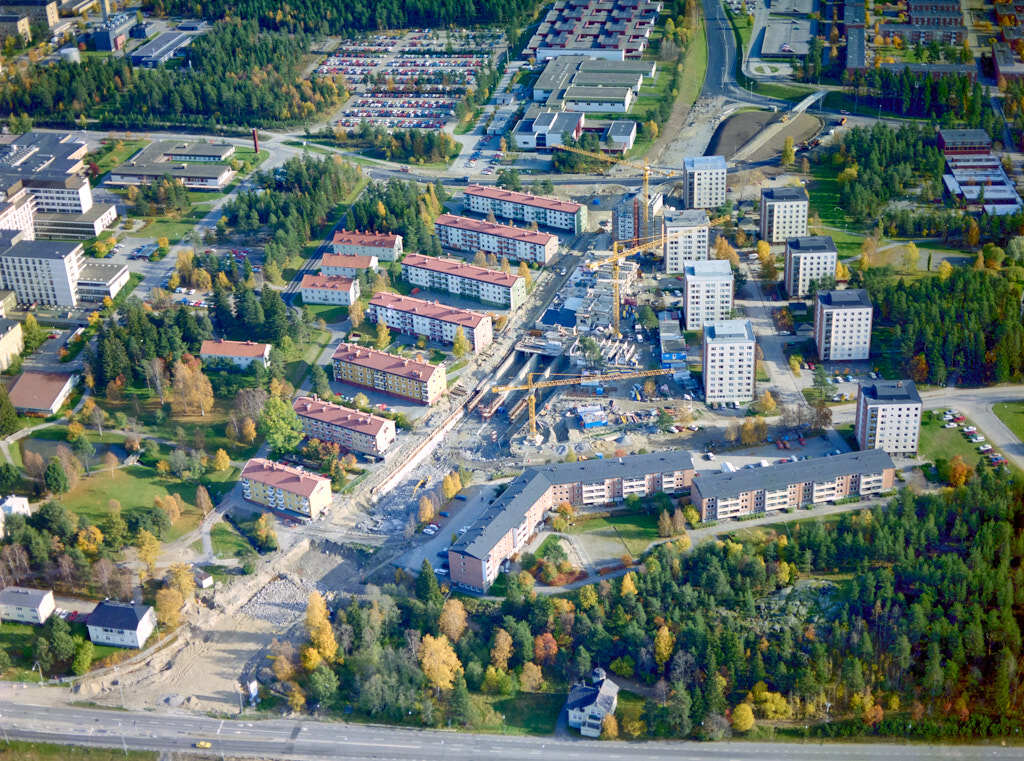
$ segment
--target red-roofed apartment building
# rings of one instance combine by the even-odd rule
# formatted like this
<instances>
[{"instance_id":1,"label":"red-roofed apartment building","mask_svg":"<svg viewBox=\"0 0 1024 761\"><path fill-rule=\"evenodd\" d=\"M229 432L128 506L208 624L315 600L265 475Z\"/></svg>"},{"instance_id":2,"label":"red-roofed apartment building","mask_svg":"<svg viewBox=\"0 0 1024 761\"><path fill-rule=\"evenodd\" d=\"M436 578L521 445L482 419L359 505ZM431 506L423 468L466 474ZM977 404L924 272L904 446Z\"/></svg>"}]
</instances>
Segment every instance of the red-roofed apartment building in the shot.
<instances>
[{"instance_id":1,"label":"red-roofed apartment building","mask_svg":"<svg viewBox=\"0 0 1024 761\"><path fill-rule=\"evenodd\" d=\"M376 255L360 255L324 254L321 259L320 266L321 275L350 277L354 278L366 270L378 270L378 259Z\"/></svg>"},{"instance_id":2,"label":"red-roofed apartment building","mask_svg":"<svg viewBox=\"0 0 1024 761\"><path fill-rule=\"evenodd\" d=\"M443 246L452 249L470 251L481 251L518 260L536 262L543 265L548 263L557 252L558 238L553 234L527 230L443 213L435 222L435 230Z\"/></svg>"},{"instance_id":3,"label":"red-roofed apartment building","mask_svg":"<svg viewBox=\"0 0 1024 761\"><path fill-rule=\"evenodd\" d=\"M247 341L234 341L223 339L203 340L200 352L200 356L203 360L218 359L226 360L241 368L247 368L254 362L258 362L265 367L269 365L270 344Z\"/></svg>"},{"instance_id":4,"label":"red-roofed apartment building","mask_svg":"<svg viewBox=\"0 0 1024 761\"><path fill-rule=\"evenodd\" d=\"M415 400L431 406L440 399L447 387L446 372L443 366L406 358L353 344L340 343L332 358L334 380L373 389L390 395Z\"/></svg>"},{"instance_id":5,"label":"red-roofed apartment building","mask_svg":"<svg viewBox=\"0 0 1024 761\"><path fill-rule=\"evenodd\" d=\"M402 261L403 277L409 282L418 286L470 297L481 301L509 306L514 311L525 302L526 295L525 278L469 264L459 259L445 259L409 253Z\"/></svg>"},{"instance_id":6,"label":"red-roofed apartment building","mask_svg":"<svg viewBox=\"0 0 1024 761\"><path fill-rule=\"evenodd\" d=\"M406 334L427 336L431 340L453 344L457 329L461 327L475 354L486 349L492 342L492 323L489 315L386 292L379 292L371 298L366 317L373 322L382 322L390 328Z\"/></svg>"},{"instance_id":7,"label":"red-roofed apartment building","mask_svg":"<svg viewBox=\"0 0 1024 761\"><path fill-rule=\"evenodd\" d=\"M272 509L299 515L312 520L317 519L331 504L331 482L329 478L294 467L261 458L254 458L249 460L243 469L240 479L244 498Z\"/></svg>"},{"instance_id":8,"label":"red-roofed apartment building","mask_svg":"<svg viewBox=\"0 0 1024 761\"><path fill-rule=\"evenodd\" d=\"M343 230L334 233L331 245L334 254L345 255L356 255L377 256L380 260L394 261L400 258L403 252L402 238L400 235L387 233L348 231Z\"/></svg>"},{"instance_id":9,"label":"red-roofed apartment building","mask_svg":"<svg viewBox=\"0 0 1024 761\"><path fill-rule=\"evenodd\" d=\"M464 204L467 210L484 215L492 213L497 217L537 223L538 225L567 230L577 235L587 230L587 207L579 203L487 186L477 185L468 185L465 191Z\"/></svg>"},{"instance_id":10,"label":"red-roofed apartment building","mask_svg":"<svg viewBox=\"0 0 1024 761\"><path fill-rule=\"evenodd\" d=\"M308 304L321 305L319 304L349 306L359 298L360 292L358 281L352 278L340 276L305 274L302 279L300 287L303 303Z\"/></svg>"},{"instance_id":11,"label":"red-roofed apartment building","mask_svg":"<svg viewBox=\"0 0 1024 761\"><path fill-rule=\"evenodd\" d=\"M301 396L294 399L293 408L301 421L304 433L311 438L337 443L348 450L360 452L381 458L396 439L396 427L393 420L351 409L315 397Z\"/></svg>"}]
</instances>

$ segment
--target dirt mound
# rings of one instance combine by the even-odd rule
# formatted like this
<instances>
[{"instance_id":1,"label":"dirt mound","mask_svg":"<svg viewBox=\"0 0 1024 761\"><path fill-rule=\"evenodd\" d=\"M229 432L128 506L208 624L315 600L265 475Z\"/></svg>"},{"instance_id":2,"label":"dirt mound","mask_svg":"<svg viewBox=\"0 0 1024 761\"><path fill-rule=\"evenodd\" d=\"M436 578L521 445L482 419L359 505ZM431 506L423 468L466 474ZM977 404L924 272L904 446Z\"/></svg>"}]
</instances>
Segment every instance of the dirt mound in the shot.
<instances>
[{"instance_id":1,"label":"dirt mound","mask_svg":"<svg viewBox=\"0 0 1024 761\"><path fill-rule=\"evenodd\" d=\"M729 158L739 149L772 121L778 117L778 113L757 110L755 111L744 111L734 114L721 123L712 137L705 155L722 155Z\"/></svg>"}]
</instances>

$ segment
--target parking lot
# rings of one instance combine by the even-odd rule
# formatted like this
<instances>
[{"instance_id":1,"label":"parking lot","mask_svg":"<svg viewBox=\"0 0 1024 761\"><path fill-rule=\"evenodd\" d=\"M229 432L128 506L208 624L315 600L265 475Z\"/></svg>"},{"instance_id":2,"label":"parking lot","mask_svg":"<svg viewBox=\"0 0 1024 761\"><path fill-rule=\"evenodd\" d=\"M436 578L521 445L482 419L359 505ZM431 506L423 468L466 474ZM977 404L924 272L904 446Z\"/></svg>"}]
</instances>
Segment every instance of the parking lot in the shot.
<instances>
[{"instance_id":1,"label":"parking lot","mask_svg":"<svg viewBox=\"0 0 1024 761\"><path fill-rule=\"evenodd\" d=\"M444 511L450 514L446 517L440 515L435 521L440 528L425 542L420 535L416 546L400 558L399 565L411 571L418 571L422 565L424 558L428 559L439 574L443 575L447 573L447 550L451 545L454 537L460 536L473 524L486 508L496 493L496 488L492 485L469 486L458 496L466 499L454 499Z\"/></svg>"}]
</instances>

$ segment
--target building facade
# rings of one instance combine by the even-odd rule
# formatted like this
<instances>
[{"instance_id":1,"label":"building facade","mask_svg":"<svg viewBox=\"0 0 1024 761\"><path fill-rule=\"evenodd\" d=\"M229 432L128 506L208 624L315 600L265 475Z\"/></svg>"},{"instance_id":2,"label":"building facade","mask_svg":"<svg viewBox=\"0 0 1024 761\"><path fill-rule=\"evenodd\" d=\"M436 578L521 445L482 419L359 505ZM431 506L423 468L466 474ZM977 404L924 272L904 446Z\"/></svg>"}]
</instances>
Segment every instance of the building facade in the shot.
<instances>
[{"instance_id":1,"label":"building facade","mask_svg":"<svg viewBox=\"0 0 1024 761\"><path fill-rule=\"evenodd\" d=\"M918 452L919 435L923 405L913 380L906 379L893 381L878 381L860 386L857 402L854 431L858 446L863 450L879 449L893 455L914 456Z\"/></svg>"},{"instance_id":2,"label":"building facade","mask_svg":"<svg viewBox=\"0 0 1024 761\"><path fill-rule=\"evenodd\" d=\"M565 500L574 506L612 504L632 495L642 497L661 492L675 494L690 486L695 473L691 456L684 449L573 463L560 463L530 467L508 484L505 490L451 547L448 552L451 578L454 584L483 592L494 582L504 562L521 551L543 522L546 513Z\"/></svg>"},{"instance_id":3,"label":"building facade","mask_svg":"<svg viewBox=\"0 0 1024 761\"><path fill-rule=\"evenodd\" d=\"M443 366L406 358L353 344L340 343L332 358L334 381L357 385L406 399L410 399L429 405L436 403L443 395L447 387L446 372Z\"/></svg>"},{"instance_id":4,"label":"building facade","mask_svg":"<svg viewBox=\"0 0 1024 761\"><path fill-rule=\"evenodd\" d=\"M87 619L87 625L90 641L96 644L141 649L156 627L157 620L153 607L106 600L99 603Z\"/></svg>"},{"instance_id":5,"label":"building facade","mask_svg":"<svg viewBox=\"0 0 1024 761\"><path fill-rule=\"evenodd\" d=\"M377 256L370 255L324 254L321 259L320 266L321 275L355 278L367 270L377 271L379 262Z\"/></svg>"},{"instance_id":6,"label":"building facade","mask_svg":"<svg viewBox=\"0 0 1024 761\"><path fill-rule=\"evenodd\" d=\"M401 235L387 233L350 231L341 230L335 233L331 242L331 248L334 254L343 255L355 255L374 256L383 261L395 261L402 257L403 251L403 241Z\"/></svg>"},{"instance_id":7,"label":"building facade","mask_svg":"<svg viewBox=\"0 0 1024 761\"><path fill-rule=\"evenodd\" d=\"M830 236L803 236L789 238L786 243L784 282L787 293L794 298L802 298L809 294L812 281L833 283L835 279L838 257L836 246Z\"/></svg>"},{"instance_id":8,"label":"building facade","mask_svg":"<svg viewBox=\"0 0 1024 761\"><path fill-rule=\"evenodd\" d=\"M243 495L246 500L262 505L271 509L297 515L314 521L329 508L331 501L331 480L324 476L262 458L252 458L245 465L240 477Z\"/></svg>"},{"instance_id":9,"label":"building facade","mask_svg":"<svg viewBox=\"0 0 1024 761\"><path fill-rule=\"evenodd\" d=\"M18 234L17 241L0 252L0 274L4 288L14 290L18 303L65 307L76 307L79 301L78 284L84 261L83 246L79 243L63 241L21 240Z\"/></svg>"},{"instance_id":10,"label":"building facade","mask_svg":"<svg viewBox=\"0 0 1024 761\"><path fill-rule=\"evenodd\" d=\"M15 586L10 586L0 590L0 622L14 621L32 624L42 624L48 619L55 609L55 603L52 590L46 590Z\"/></svg>"},{"instance_id":11,"label":"building facade","mask_svg":"<svg viewBox=\"0 0 1024 761\"><path fill-rule=\"evenodd\" d=\"M410 335L425 336L429 339L450 344L454 342L457 332L460 328L476 354L490 346L493 337L490 315L443 305L433 302L386 292L379 292L372 297L369 303L366 316L372 322L382 322L391 329Z\"/></svg>"},{"instance_id":12,"label":"building facade","mask_svg":"<svg viewBox=\"0 0 1024 761\"><path fill-rule=\"evenodd\" d=\"M665 273L682 273L688 262L707 260L709 252L709 219L705 210L670 211L663 216L662 233L665 239L663 246Z\"/></svg>"},{"instance_id":13,"label":"building facade","mask_svg":"<svg viewBox=\"0 0 1024 761\"><path fill-rule=\"evenodd\" d=\"M895 467L888 454L880 450L871 450L783 463L758 468L698 474L694 479L691 491L691 501L703 520L720 520L832 502L852 496L874 496L891 490L895 482Z\"/></svg>"},{"instance_id":14,"label":"building facade","mask_svg":"<svg viewBox=\"0 0 1024 761\"><path fill-rule=\"evenodd\" d=\"M804 187L781 187L777 188L763 188L761 194L760 217L760 238L772 244L782 243L791 238L807 236L807 229L809 200Z\"/></svg>"},{"instance_id":15,"label":"building facade","mask_svg":"<svg viewBox=\"0 0 1024 761\"><path fill-rule=\"evenodd\" d=\"M223 339L209 339L202 342L200 356L204 360L224 360L242 368L247 368L255 362L267 367L270 359L271 344L248 341L234 341Z\"/></svg>"},{"instance_id":16,"label":"building facade","mask_svg":"<svg viewBox=\"0 0 1024 761\"><path fill-rule=\"evenodd\" d=\"M733 306L734 277L730 263L725 260L715 260L688 262L684 269L684 324L686 330L700 330L708 323L726 320L731 317Z\"/></svg>"},{"instance_id":17,"label":"building facade","mask_svg":"<svg viewBox=\"0 0 1024 761\"><path fill-rule=\"evenodd\" d=\"M333 275L319 275L305 274L301 280L300 287L303 303L317 305L336 305L349 306L359 299L360 292L359 281L349 277Z\"/></svg>"},{"instance_id":18,"label":"building facade","mask_svg":"<svg viewBox=\"0 0 1024 761\"><path fill-rule=\"evenodd\" d=\"M658 215L664 210L664 196L660 193L652 193L647 204L647 220L644 224L643 200L640 194L625 197L612 209L612 235L615 240L633 243L645 242L658 236L661 226L661 220Z\"/></svg>"},{"instance_id":19,"label":"building facade","mask_svg":"<svg viewBox=\"0 0 1024 761\"><path fill-rule=\"evenodd\" d=\"M293 408L298 416L306 436L324 441L334 442L347 449L381 458L396 440L396 427L393 420L355 410L322 400L315 396L299 396L293 402Z\"/></svg>"},{"instance_id":20,"label":"building facade","mask_svg":"<svg viewBox=\"0 0 1024 761\"><path fill-rule=\"evenodd\" d=\"M546 265L558 251L558 238L553 234L527 230L443 213L435 222L435 230L443 247L465 251L481 251L518 260Z\"/></svg>"},{"instance_id":21,"label":"building facade","mask_svg":"<svg viewBox=\"0 0 1024 761\"><path fill-rule=\"evenodd\" d=\"M482 215L493 213L495 217L526 222L535 222L539 225L568 231L574 234L581 234L587 230L587 207L579 203L487 186L470 185L465 189L464 205L467 210Z\"/></svg>"},{"instance_id":22,"label":"building facade","mask_svg":"<svg viewBox=\"0 0 1024 761\"><path fill-rule=\"evenodd\" d=\"M526 283L523 277L469 264L457 259L444 259L416 254L409 254L402 260L402 274L407 281L417 286L469 297L485 302L507 306L514 311L524 303L526 298Z\"/></svg>"},{"instance_id":23,"label":"building facade","mask_svg":"<svg viewBox=\"0 0 1024 761\"><path fill-rule=\"evenodd\" d=\"M706 403L741 403L750 401L755 395L755 337L749 320L734 319L705 324L703 338L703 370L705 399Z\"/></svg>"},{"instance_id":24,"label":"building facade","mask_svg":"<svg viewBox=\"0 0 1024 761\"><path fill-rule=\"evenodd\" d=\"M15 320L0 318L0 371L6 370L11 364L15 357L19 356L24 347L22 324Z\"/></svg>"},{"instance_id":25,"label":"building facade","mask_svg":"<svg viewBox=\"0 0 1024 761\"><path fill-rule=\"evenodd\" d=\"M687 209L717 209L725 204L727 184L727 168L724 156L685 157L683 166L684 178L683 200Z\"/></svg>"},{"instance_id":26,"label":"building facade","mask_svg":"<svg viewBox=\"0 0 1024 761\"><path fill-rule=\"evenodd\" d=\"M863 360L869 357L871 340L873 308L867 291L862 289L835 290L817 294L814 318L814 333L819 358L824 361L833 360Z\"/></svg>"}]
</instances>

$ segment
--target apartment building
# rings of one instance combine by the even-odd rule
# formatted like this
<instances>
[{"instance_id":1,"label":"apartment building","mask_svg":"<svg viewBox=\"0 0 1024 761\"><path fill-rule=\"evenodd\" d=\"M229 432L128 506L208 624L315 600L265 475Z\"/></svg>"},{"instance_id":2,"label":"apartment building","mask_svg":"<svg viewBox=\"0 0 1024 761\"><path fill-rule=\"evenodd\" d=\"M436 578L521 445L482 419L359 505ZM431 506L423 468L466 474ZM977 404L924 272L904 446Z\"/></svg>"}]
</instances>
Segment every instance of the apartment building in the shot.
<instances>
[{"instance_id":1,"label":"apartment building","mask_svg":"<svg viewBox=\"0 0 1024 761\"><path fill-rule=\"evenodd\" d=\"M642 497L661 492L675 494L690 486L695 472L690 454L682 449L662 452L572 463L559 463L530 467L508 484L506 489L452 546L448 553L451 578L454 583L478 591L484 591L494 582L504 562L521 551L543 522L546 513L564 501L576 506L613 504L631 495Z\"/></svg>"},{"instance_id":2,"label":"apartment building","mask_svg":"<svg viewBox=\"0 0 1024 761\"><path fill-rule=\"evenodd\" d=\"M526 283L523 277L469 264L457 259L445 259L409 253L402 261L402 274L407 281L417 286L469 297L485 302L507 306L514 311L524 303L526 298Z\"/></svg>"},{"instance_id":3,"label":"apartment building","mask_svg":"<svg viewBox=\"0 0 1024 761\"><path fill-rule=\"evenodd\" d=\"M862 289L834 290L817 294L814 317L814 332L818 355L821 360L862 360L868 358L870 351L873 309L867 291Z\"/></svg>"},{"instance_id":4,"label":"apartment building","mask_svg":"<svg viewBox=\"0 0 1024 761\"><path fill-rule=\"evenodd\" d=\"M323 254L320 264L320 271L321 275L355 278L367 270L377 271L379 264L377 256L370 255Z\"/></svg>"},{"instance_id":5,"label":"apartment building","mask_svg":"<svg viewBox=\"0 0 1024 761\"><path fill-rule=\"evenodd\" d=\"M522 261L535 262L545 266L558 251L558 239L554 234L527 230L443 213L435 222L435 231L444 247L452 249L472 252L481 251Z\"/></svg>"},{"instance_id":6,"label":"apartment building","mask_svg":"<svg viewBox=\"0 0 1024 761\"><path fill-rule=\"evenodd\" d=\"M773 188L763 188L761 192L760 213L760 238L772 244L782 243L791 238L807 236L807 228L809 201L806 191L803 187L788 186Z\"/></svg>"},{"instance_id":7,"label":"apartment building","mask_svg":"<svg viewBox=\"0 0 1024 761\"><path fill-rule=\"evenodd\" d=\"M812 281L820 283L834 281L838 257L837 248L830 236L805 236L789 238L786 242L784 277L785 288L790 297L801 298L809 294Z\"/></svg>"},{"instance_id":8,"label":"apartment building","mask_svg":"<svg viewBox=\"0 0 1024 761\"><path fill-rule=\"evenodd\" d=\"M81 243L62 241L22 239L23 232L12 236L0 236L0 274L5 289L14 290L18 304L66 307L76 307L79 300L78 285L84 262L83 248Z\"/></svg>"},{"instance_id":9,"label":"apartment building","mask_svg":"<svg viewBox=\"0 0 1024 761\"><path fill-rule=\"evenodd\" d=\"M305 274L300 283L300 290L304 304L323 305L336 305L349 306L359 299L360 292L359 281L350 277L319 274L321 275Z\"/></svg>"},{"instance_id":10,"label":"apartment building","mask_svg":"<svg viewBox=\"0 0 1024 761\"><path fill-rule=\"evenodd\" d=\"M663 246L665 273L676 273L683 272L687 262L707 260L709 253L709 219L706 211L701 208L681 211L669 211L663 216L662 233L665 239Z\"/></svg>"},{"instance_id":11,"label":"apartment building","mask_svg":"<svg viewBox=\"0 0 1024 761\"><path fill-rule=\"evenodd\" d=\"M492 323L489 315L448 306L433 302L380 291L371 298L366 317L373 322L382 322L390 328L406 334L427 336L428 339L450 344L454 342L456 332L460 327L472 347L473 352L477 353L487 348L492 342Z\"/></svg>"},{"instance_id":12,"label":"apartment building","mask_svg":"<svg viewBox=\"0 0 1024 761\"><path fill-rule=\"evenodd\" d=\"M662 193L653 193L647 200L647 220L645 225L643 200L640 193L624 197L612 210L612 235L615 240L631 243L647 241L658 236L662 221L659 216L664 208L664 197Z\"/></svg>"},{"instance_id":13,"label":"apartment building","mask_svg":"<svg viewBox=\"0 0 1024 761\"><path fill-rule=\"evenodd\" d=\"M357 385L406 399L411 399L431 406L439 400L447 388L446 371L442 365L432 365L424 361L410 359L349 343L340 343L332 357L334 381Z\"/></svg>"},{"instance_id":14,"label":"apartment building","mask_svg":"<svg viewBox=\"0 0 1024 761\"><path fill-rule=\"evenodd\" d=\"M915 456L918 450L919 435L923 405L915 384L909 379L889 381L878 381L860 386L857 402L854 431L858 446L863 450L879 449L893 455L904 456Z\"/></svg>"},{"instance_id":15,"label":"apartment building","mask_svg":"<svg viewBox=\"0 0 1024 761\"><path fill-rule=\"evenodd\" d=\"M21 37L25 43L31 42L31 31L29 18L21 12L9 13L0 12L0 34L5 39L9 37Z\"/></svg>"},{"instance_id":16,"label":"apartment building","mask_svg":"<svg viewBox=\"0 0 1024 761\"><path fill-rule=\"evenodd\" d=\"M59 23L58 3L54 0L15 0L11 2L3 2L0 7L3 12L25 15L29 18L30 22L37 21L45 23L48 29L52 30Z\"/></svg>"},{"instance_id":17,"label":"apartment building","mask_svg":"<svg viewBox=\"0 0 1024 761\"><path fill-rule=\"evenodd\" d=\"M720 520L832 502L852 496L868 497L890 491L895 485L895 467L889 455L881 450L875 449L770 465L765 467L699 474L692 480L691 501L703 520Z\"/></svg>"},{"instance_id":18,"label":"apartment building","mask_svg":"<svg viewBox=\"0 0 1024 761\"><path fill-rule=\"evenodd\" d=\"M755 395L755 337L749 320L732 319L705 324L703 336L703 370L705 399L707 403L749 402Z\"/></svg>"},{"instance_id":19,"label":"apartment building","mask_svg":"<svg viewBox=\"0 0 1024 761\"><path fill-rule=\"evenodd\" d=\"M315 521L331 504L331 480L324 476L262 458L252 458L245 465L240 477L243 496L246 500L259 504L274 510L296 515Z\"/></svg>"},{"instance_id":20,"label":"apartment building","mask_svg":"<svg viewBox=\"0 0 1024 761\"><path fill-rule=\"evenodd\" d=\"M731 317L733 306L734 277L730 262L718 259L686 263L684 270L684 324L686 330L699 330L709 323L727 320Z\"/></svg>"},{"instance_id":21,"label":"apartment building","mask_svg":"<svg viewBox=\"0 0 1024 761\"><path fill-rule=\"evenodd\" d=\"M726 199L727 179L726 159L722 156L685 157L683 167L684 176L683 197L685 207L689 209L716 209L724 205Z\"/></svg>"},{"instance_id":22,"label":"apartment building","mask_svg":"<svg viewBox=\"0 0 1024 761\"><path fill-rule=\"evenodd\" d=\"M321 400L315 396L299 396L293 402L293 408L299 418L306 436L324 441L335 442L346 449L381 458L396 440L396 427L393 420Z\"/></svg>"},{"instance_id":23,"label":"apartment building","mask_svg":"<svg viewBox=\"0 0 1024 761\"><path fill-rule=\"evenodd\" d=\"M560 199L507 190L500 188L472 184L465 189L464 206L466 210L483 215L493 213L495 217L531 223L535 222L540 226L566 230L574 234L581 234L587 230L587 209L586 205Z\"/></svg>"},{"instance_id":24,"label":"apartment building","mask_svg":"<svg viewBox=\"0 0 1024 761\"><path fill-rule=\"evenodd\" d=\"M269 366L270 344L247 341L234 341L221 338L205 340L201 343L200 356L202 360L225 360L241 368L247 368L254 363L259 363L265 367Z\"/></svg>"},{"instance_id":25,"label":"apartment building","mask_svg":"<svg viewBox=\"0 0 1024 761\"><path fill-rule=\"evenodd\" d=\"M401 258L403 251L403 240L401 235L368 231L364 232L343 230L335 232L330 245L333 253L339 255L354 255L373 256L382 261L395 261Z\"/></svg>"},{"instance_id":26,"label":"apartment building","mask_svg":"<svg viewBox=\"0 0 1024 761\"><path fill-rule=\"evenodd\" d=\"M0 318L0 372L5 371L11 364L15 357L19 356L24 347L22 324L12 319Z\"/></svg>"}]
</instances>

